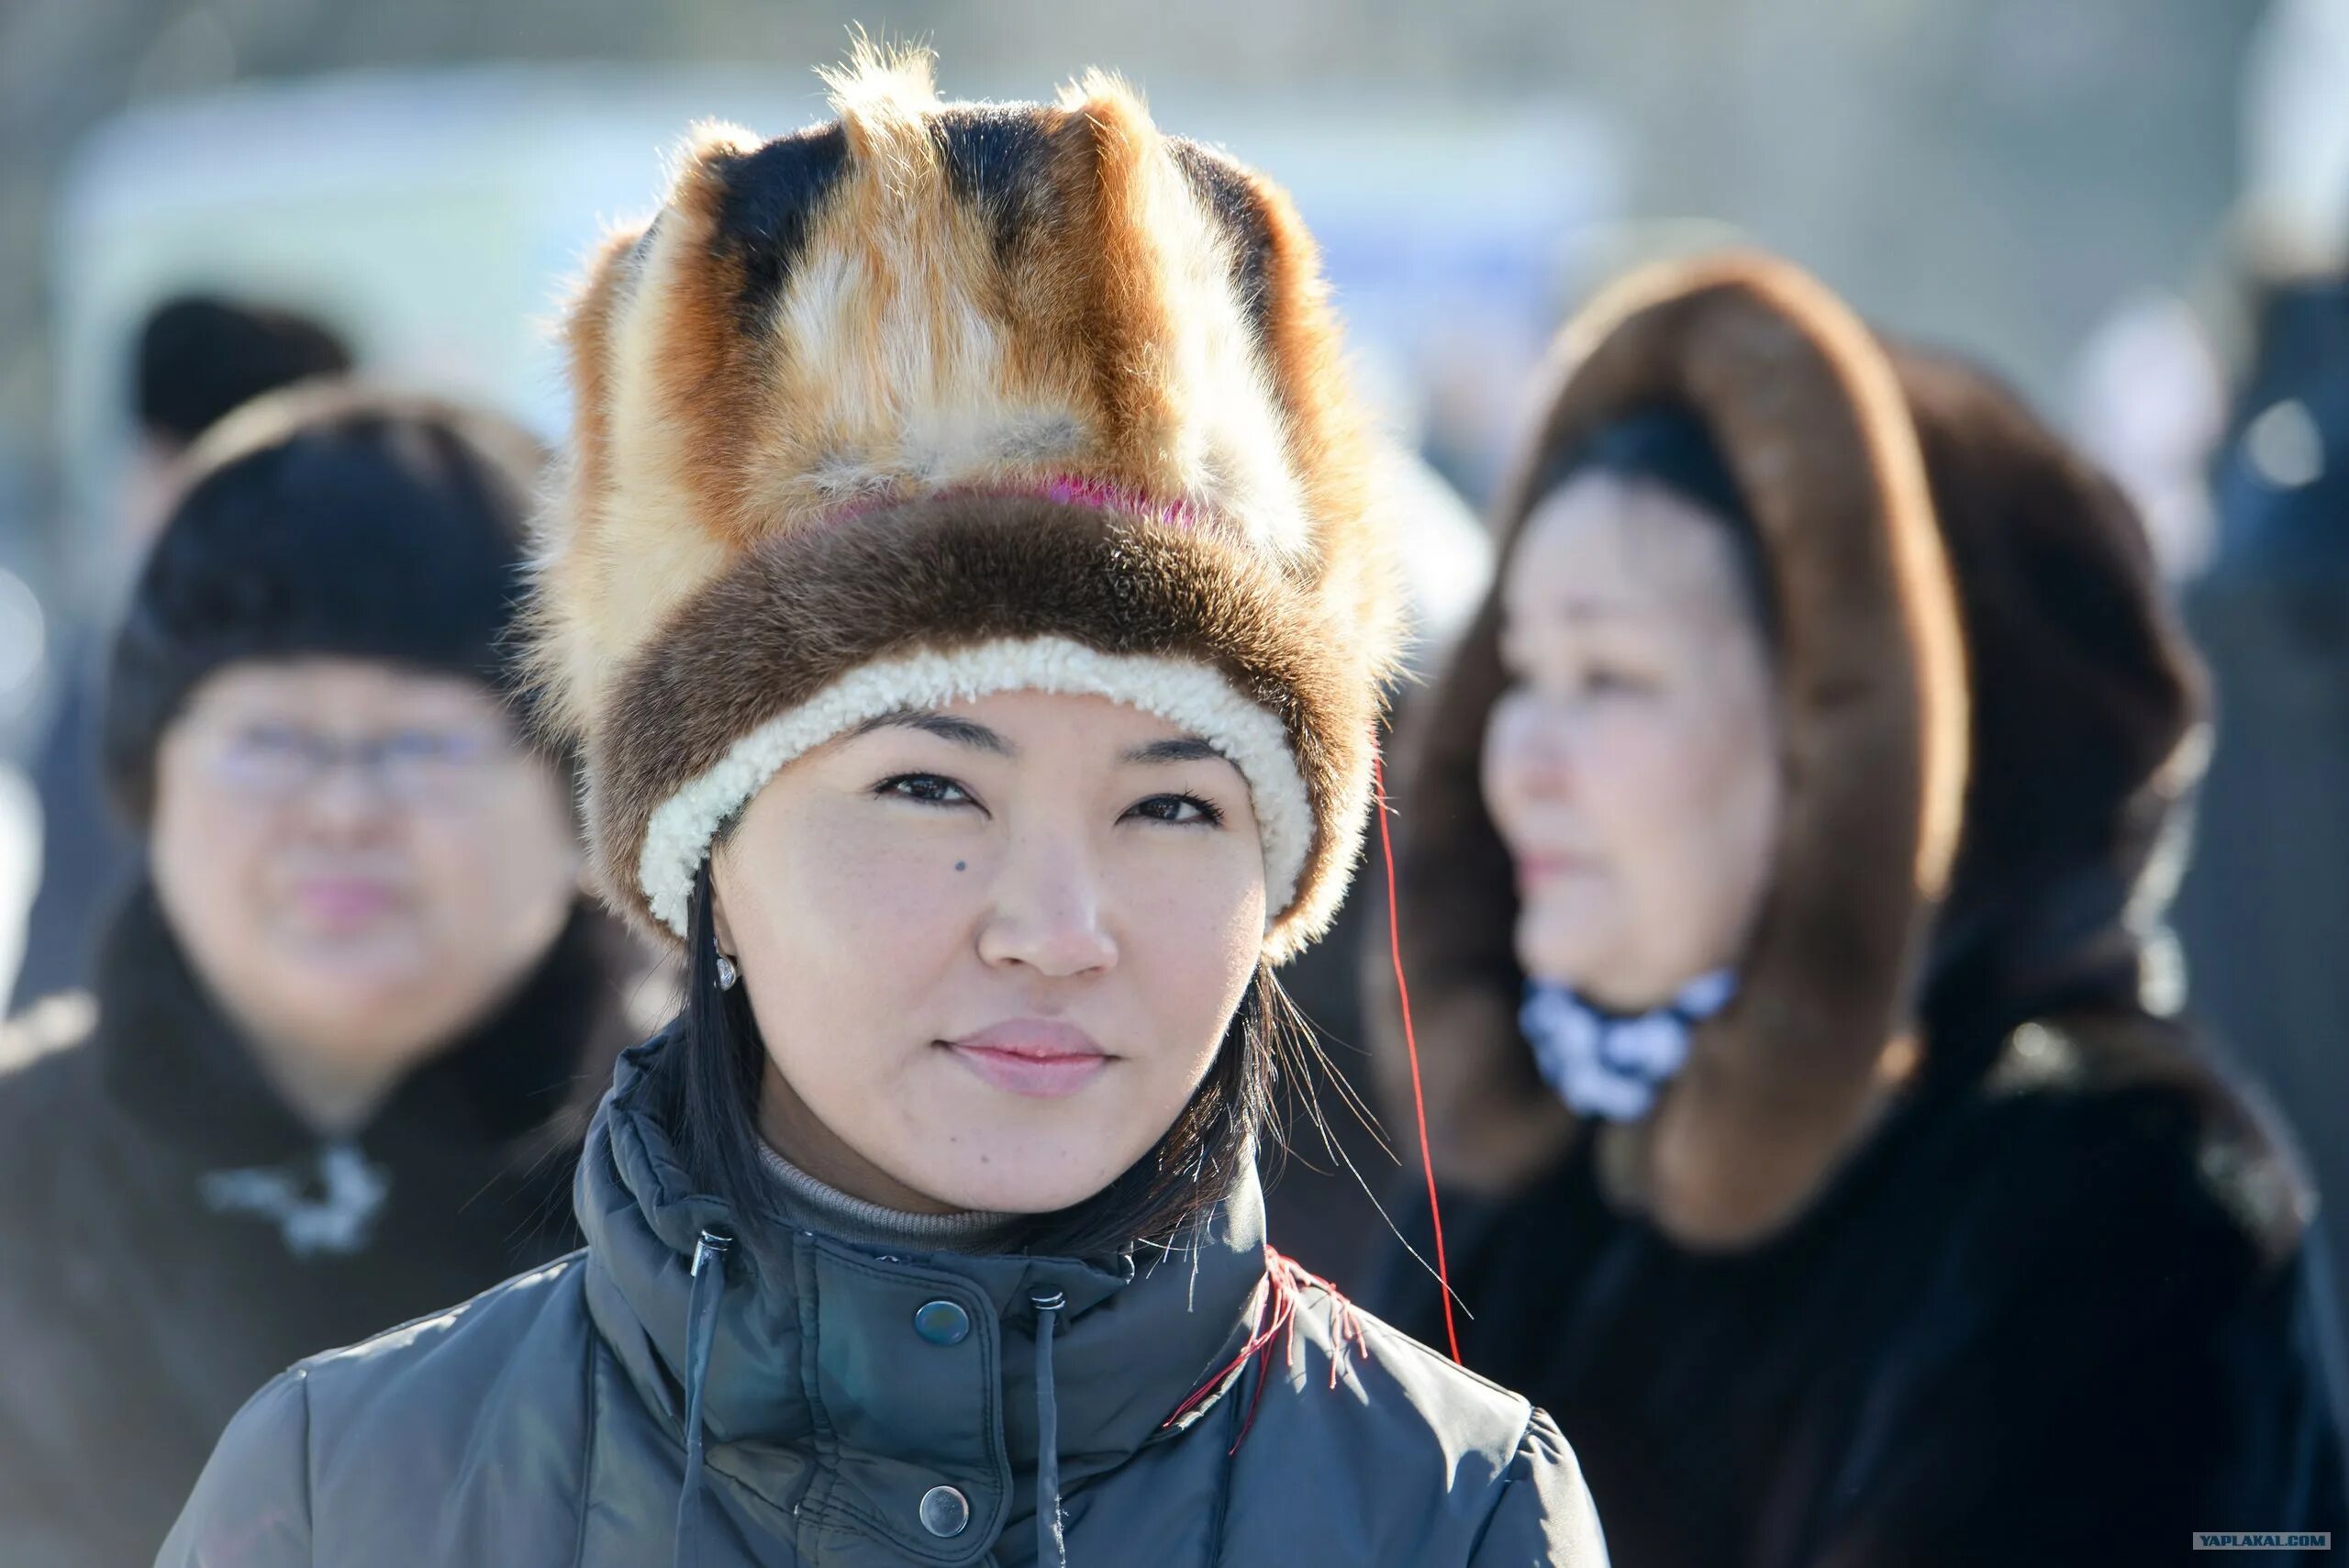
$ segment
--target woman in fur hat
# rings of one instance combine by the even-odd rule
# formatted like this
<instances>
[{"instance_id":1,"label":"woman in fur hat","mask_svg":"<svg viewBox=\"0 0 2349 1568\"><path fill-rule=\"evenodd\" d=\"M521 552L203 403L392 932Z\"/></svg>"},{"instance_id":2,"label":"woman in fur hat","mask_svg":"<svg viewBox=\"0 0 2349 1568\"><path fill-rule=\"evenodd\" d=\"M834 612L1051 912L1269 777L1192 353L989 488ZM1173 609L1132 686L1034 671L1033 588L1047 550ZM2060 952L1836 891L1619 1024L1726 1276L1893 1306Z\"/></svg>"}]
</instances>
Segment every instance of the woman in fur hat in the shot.
<instances>
[{"instance_id":1,"label":"woman in fur hat","mask_svg":"<svg viewBox=\"0 0 2349 1568\"><path fill-rule=\"evenodd\" d=\"M1554 1408L1607 1507L1616 1562L1635 1566L2161 1562L2184 1553L2191 1531L2342 1529L2343 1462L2301 1240L2309 1208L2283 1144L2154 997L2159 848L2199 759L2200 676L2158 595L2143 536L2120 495L1988 378L1950 361L1886 351L1819 286L1776 261L1736 257L1641 275L1581 322L1506 523L1501 583L1413 724L1398 817L1405 952L1425 1062L1433 1165L1452 1194L1448 1255L1466 1361ZM1442 1298L1400 1258L1386 1299L1421 1333L1444 1331Z\"/></svg>"},{"instance_id":2,"label":"woman in fur hat","mask_svg":"<svg viewBox=\"0 0 2349 1568\"><path fill-rule=\"evenodd\" d=\"M563 769L525 740L504 700L501 650L522 592L526 518L544 458L536 441L503 419L421 399L326 387L255 403L209 439L144 565L112 652L102 730L113 794L142 832L141 876L103 932L90 993L50 997L0 1034L0 1554L10 1568L111 1568L150 1563L209 1453L239 1406L295 1359L350 1341L561 1254L578 1243L562 1201L587 1113L628 1034L622 989L634 943L582 892L579 833Z\"/></svg>"},{"instance_id":3,"label":"woman in fur hat","mask_svg":"<svg viewBox=\"0 0 2349 1568\"><path fill-rule=\"evenodd\" d=\"M1052 106L940 104L923 61L863 59L833 82L837 120L763 144L718 129L696 138L656 219L601 252L568 325L578 413L567 493L547 525L536 647L559 720L584 741L595 860L612 901L684 950L690 996L674 1026L625 1057L589 1141L576 1195L584 1252L364 1347L308 1362L266 1389L230 1429L162 1558L167 1565L366 1564L1597 1563L1604 1555L1574 1460L1546 1416L1353 1310L1266 1247L1253 1162L1280 1072L1270 967L1314 938L1345 885L1369 802L1376 691L1394 652L1392 598L1311 244L1279 192L1219 154L1159 134L1125 88L1091 77Z\"/></svg>"}]
</instances>

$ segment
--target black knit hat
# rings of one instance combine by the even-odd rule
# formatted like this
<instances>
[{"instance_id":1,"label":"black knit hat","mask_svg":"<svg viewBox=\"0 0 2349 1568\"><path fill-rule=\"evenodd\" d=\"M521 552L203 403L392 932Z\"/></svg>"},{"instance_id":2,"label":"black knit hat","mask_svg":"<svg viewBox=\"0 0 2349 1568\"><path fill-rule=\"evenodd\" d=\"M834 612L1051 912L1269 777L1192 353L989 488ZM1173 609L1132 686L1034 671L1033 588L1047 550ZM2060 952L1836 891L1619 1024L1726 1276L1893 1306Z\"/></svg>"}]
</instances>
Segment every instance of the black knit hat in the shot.
<instances>
[{"instance_id":1,"label":"black knit hat","mask_svg":"<svg viewBox=\"0 0 2349 1568\"><path fill-rule=\"evenodd\" d=\"M474 678L502 693L506 688L507 635L522 594L527 522L545 456L529 433L502 417L435 400L344 384L311 387L262 398L228 417L191 453L183 489L142 569L112 651L100 744L115 801L135 823L145 824L153 807L154 760L161 735L192 692L222 666L242 660L340 654Z\"/></svg>"}]
</instances>

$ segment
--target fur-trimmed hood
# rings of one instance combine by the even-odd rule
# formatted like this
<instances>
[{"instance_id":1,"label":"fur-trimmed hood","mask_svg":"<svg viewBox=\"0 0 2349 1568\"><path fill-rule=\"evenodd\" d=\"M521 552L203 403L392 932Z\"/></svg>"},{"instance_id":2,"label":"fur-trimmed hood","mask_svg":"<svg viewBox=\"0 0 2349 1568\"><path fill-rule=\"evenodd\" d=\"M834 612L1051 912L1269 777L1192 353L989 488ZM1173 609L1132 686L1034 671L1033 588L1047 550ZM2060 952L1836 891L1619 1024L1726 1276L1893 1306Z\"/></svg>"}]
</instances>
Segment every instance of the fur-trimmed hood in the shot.
<instances>
[{"instance_id":1,"label":"fur-trimmed hood","mask_svg":"<svg viewBox=\"0 0 2349 1568\"><path fill-rule=\"evenodd\" d=\"M1365 815L1378 691L1399 651L1397 600L1313 245L1280 191L1216 151L1158 132L1131 90L1090 74L1051 106L941 103L924 58L861 53L830 81L836 120L764 143L721 127L697 130L655 220L613 237L594 260L567 328L577 414L563 492L541 524L533 655L559 728L584 740L591 840L607 896L650 929L682 933L686 893L715 832L791 757L884 713L1021 686L1105 695L1161 715L1211 741L1246 774L1265 835L1269 959L1281 960L1321 930L1344 890Z\"/></svg>"},{"instance_id":2,"label":"fur-trimmed hood","mask_svg":"<svg viewBox=\"0 0 2349 1568\"><path fill-rule=\"evenodd\" d=\"M1794 1212L1900 1084L1985 1070L1958 1042L1998 1038L2043 1006L2136 999L2143 934L2167 890L2145 871L2199 759L2200 673L2160 595L2140 527L2121 495L1990 378L1954 361L1885 347L1816 283L1771 258L1741 254L1641 272L1600 301L1561 339L1559 381L1500 517L1503 570L1553 461L1620 416L1664 403L1688 407L1709 425L1756 521L1777 601L1786 795L1773 875L1731 1008L1698 1030L1689 1065L1606 1162L1627 1193L1685 1241L1733 1245L1768 1231ZM1570 1112L1542 1085L1515 1021L1524 980L1512 950L1517 905L1506 852L1483 806L1476 772L1486 714L1502 688L1497 588L1441 677L1407 716L1397 823L1405 961L1418 1013L1434 1162L1441 1177L1486 1191L1512 1188L1551 1164L1578 1130ZM1399 1043L1386 1028L1379 1054L1391 1105L1402 1088Z\"/></svg>"}]
</instances>

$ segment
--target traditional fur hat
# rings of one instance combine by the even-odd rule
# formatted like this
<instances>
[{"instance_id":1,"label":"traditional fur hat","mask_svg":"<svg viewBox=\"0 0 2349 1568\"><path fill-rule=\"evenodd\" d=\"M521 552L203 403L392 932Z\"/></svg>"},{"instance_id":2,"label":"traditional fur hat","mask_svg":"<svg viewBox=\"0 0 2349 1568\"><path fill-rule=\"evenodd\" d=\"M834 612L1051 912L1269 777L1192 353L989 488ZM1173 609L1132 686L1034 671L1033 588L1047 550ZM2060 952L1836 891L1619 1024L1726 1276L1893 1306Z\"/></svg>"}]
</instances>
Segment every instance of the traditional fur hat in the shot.
<instances>
[{"instance_id":1,"label":"traditional fur hat","mask_svg":"<svg viewBox=\"0 0 2349 1568\"><path fill-rule=\"evenodd\" d=\"M1270 960L1285 959L1325 926L1348 881L1367 806L1379 689L1400 641L1388 554L1365 492L1364 448L1313 245L1281 192L1221 154L1156 131L1138 98L1117 80L1091 74L1050 106L941 103L925 57L859 54L829 80L837 120L763 143L722 127L696 130L653 222L602 247L567 323L577 421L563 492L541 525L533 654L557 724L584 743L591 843L608 897L655 928L683 934L691 884L714 837L784 763L870 717L1017 687L1101 695L1162 716L1212 743L1245 774L1263 830Z\"/></svg>"}]
</instances>

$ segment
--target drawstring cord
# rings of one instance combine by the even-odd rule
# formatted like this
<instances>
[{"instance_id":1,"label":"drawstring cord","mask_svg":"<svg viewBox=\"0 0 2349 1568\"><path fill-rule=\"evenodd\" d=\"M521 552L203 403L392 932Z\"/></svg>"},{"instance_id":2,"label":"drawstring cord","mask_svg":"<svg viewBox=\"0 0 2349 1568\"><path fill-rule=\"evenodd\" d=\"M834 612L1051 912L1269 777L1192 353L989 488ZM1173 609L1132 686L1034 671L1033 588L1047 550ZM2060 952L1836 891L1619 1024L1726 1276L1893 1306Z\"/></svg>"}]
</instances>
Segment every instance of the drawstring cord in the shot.
<instances>
[{"instance_id":1,"label":"drawstring cord","mask_svg":"<svg viewBox=\"0 0 2349 1568\"><path fill-rule=\"evenodd\" d=\"M726 1281L726 1259L733 1245L732 1238L718 1231L704 1230L698 1238L691 1268L692 1288L689 1301L685 1425L685 1469L674 1533L674 1562L677 1568L697 1568L704 1489L705 1449L703 1423L704 1397L720 1302Z\"/></svg>"},{"instance_id":2,"label":"drawstring cord","mask_svg":"<svg viewBox=\"0 0 2349 1568\"><path fill-rule=\"evenodd\" d=\"M1037 1568L1067 1568L1058 1462L1058 1417L1054 1380L1053 1350L1057 1316L1066 1304L1063 1292L1039 1292L1030 1298L1038 1312L1036 1386L1039 1440L1036 1498L1038 1539Z\"/></svg>"}]
</instances>

